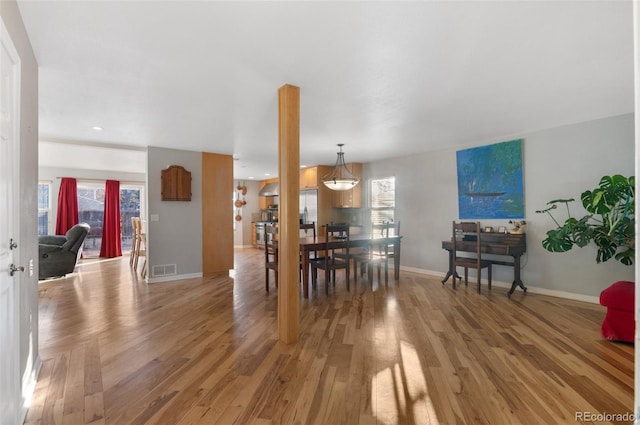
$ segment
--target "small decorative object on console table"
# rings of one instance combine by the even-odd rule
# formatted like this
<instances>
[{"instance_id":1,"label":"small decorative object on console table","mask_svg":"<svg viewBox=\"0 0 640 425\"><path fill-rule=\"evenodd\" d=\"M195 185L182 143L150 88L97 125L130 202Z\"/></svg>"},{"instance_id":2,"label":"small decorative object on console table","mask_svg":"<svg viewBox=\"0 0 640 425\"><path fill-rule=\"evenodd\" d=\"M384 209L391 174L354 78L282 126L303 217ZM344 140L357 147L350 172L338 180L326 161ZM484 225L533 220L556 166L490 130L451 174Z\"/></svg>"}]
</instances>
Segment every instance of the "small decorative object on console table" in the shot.
<instances>
[{"instance_id":1,"label":"small decorative object on console table","mask_svg":"<svg viewBox=\"0 0 640 425\"><path fill-rule=\"evenodd\" d=\"M526 226L527 222L523 220L519 221L510 220L509 223L513 225L513 227L510 231L511 234L523 234Z\"/></svg>"}]
</instances>

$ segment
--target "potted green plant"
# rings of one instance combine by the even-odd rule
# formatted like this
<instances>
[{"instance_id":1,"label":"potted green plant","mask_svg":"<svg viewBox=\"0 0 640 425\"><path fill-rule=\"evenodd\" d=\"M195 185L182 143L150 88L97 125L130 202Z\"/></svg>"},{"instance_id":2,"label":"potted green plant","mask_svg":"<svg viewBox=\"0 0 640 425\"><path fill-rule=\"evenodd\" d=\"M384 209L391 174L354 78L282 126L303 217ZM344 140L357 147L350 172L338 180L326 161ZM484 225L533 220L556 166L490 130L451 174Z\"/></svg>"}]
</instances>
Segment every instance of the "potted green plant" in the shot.
<instances>
[{"instance_id":1,"label":"potted green plant","mask_svg":"<svg viewBox=\"0 0 640 425\"><path fill-rule=\"evenodd\" d=\"M547 231L547 236L542 242L543 247L550 252L567 252L575 246L583 247L593 241L598 248L596 260L599 263L613 258L625 265L633 265L635 253L635 176L625 177L621 175L605 176L600 179L599 186L592 190L586 190L581 195L582 204L588 214L579 219L571 216L569 205L575 199L558 199L548 202L549 207L535 213L547 213L556 224L557 228ZM565 205L568 217L563 224L559 223L552 213L561 203Z\"/></svg>"}]
</instances>

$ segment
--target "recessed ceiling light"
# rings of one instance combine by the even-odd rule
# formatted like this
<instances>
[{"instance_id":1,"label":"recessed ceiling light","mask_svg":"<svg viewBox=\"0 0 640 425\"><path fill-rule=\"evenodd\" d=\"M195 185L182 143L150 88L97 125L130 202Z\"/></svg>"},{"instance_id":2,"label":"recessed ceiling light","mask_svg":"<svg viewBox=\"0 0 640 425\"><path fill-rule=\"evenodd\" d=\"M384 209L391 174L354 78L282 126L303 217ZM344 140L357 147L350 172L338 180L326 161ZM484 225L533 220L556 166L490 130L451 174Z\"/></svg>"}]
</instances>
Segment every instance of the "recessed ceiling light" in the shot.
<instances>
[{"instance_id":1,"label":"recessed ceiling light","mask_svg":"<svg viewBox=\"0 0 640 425\"><path fill-rule=\"evenodd\" d=\"M263 174L266 176L270 176L272 174L268 173Z\"/></svg>"},{"instance_id":2,"label":"recessed ceiling light","mask_svg":"<svg viewBox=\"0 0 640 425\"><path fill-rule=\"evenodd\" d=\"M300 165L300 168L306 168L306 165Z\"/></svg>"},{"instance_id":3,"label":"recessed ceiling light","mask_svg":"<svg viewBox=\"0 0 640 425\"><path fill-rule=\"evenodd\" d=\"M95 126L91 127L91 128L96 131L100 131L104 130L104 128L99 126Z\"/></svg>"},{"instance_id":4,"label":"recessed ceiling light","mask_svg":"<svg viewBox=\"0 0 640 425\"><path fill-rule=\"evenodd\" d=\"M251 180L255 179L255 177L251 176L247 178Z\"/></svg>"}]
</instances>

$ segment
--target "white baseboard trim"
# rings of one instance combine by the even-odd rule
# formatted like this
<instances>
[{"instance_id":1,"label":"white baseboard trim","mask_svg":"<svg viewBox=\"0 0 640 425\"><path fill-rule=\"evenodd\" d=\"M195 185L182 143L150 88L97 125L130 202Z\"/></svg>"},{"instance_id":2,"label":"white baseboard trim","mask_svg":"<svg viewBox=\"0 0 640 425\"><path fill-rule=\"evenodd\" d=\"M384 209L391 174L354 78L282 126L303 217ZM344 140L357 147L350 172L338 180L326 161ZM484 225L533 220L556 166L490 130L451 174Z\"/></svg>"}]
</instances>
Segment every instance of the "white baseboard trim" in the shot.
<instances>
[{"instance_id":1,"label":"white baseboard trim","mask_svg":"<svg viewBox=\"0 0 640 425\"><path fill-rule=\"evenodd\" d=\"M573 293L569 292L536 287L525 285L527 288L527 292L543 295L551 296L566 299L585 302L595 304L599 304L599 297ZM429 275L441 277L445 277L445 273L438 271L434 271L404 266L400 266L401 270L418 274ZM492 286L500 288L510 289L512 285L511 283L492 280ZM516 288L514 295L518 292L522 292L521 288ZM482 283L486 284L487 283L486 279L482 279Z\"/></svg>"},{"instance_id":2,"label":"white baseboard trim","mask_svg":"<svg viewBox=\"0 0 640 425\"><path fill-rule=\"evenodd\" d=\"M196 273L177 275L166 276L154 278L147 277L146 282L149 283L156 283L187 279L198 278L202 278L204 273L200 272L201 273Z\"/></svg>"}]
</instances>

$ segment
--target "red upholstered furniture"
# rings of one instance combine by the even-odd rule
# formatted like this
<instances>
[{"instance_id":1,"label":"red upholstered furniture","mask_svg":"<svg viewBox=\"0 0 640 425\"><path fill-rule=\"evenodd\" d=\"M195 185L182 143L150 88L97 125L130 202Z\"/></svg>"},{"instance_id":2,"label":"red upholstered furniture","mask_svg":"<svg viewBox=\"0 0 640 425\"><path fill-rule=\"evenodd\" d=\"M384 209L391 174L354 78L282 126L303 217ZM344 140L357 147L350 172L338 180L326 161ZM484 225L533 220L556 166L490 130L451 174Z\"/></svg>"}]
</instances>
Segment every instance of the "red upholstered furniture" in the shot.
<instances>
[{"instance_id":1,"label":"red upholstered furniture","mask_svg":"<svg viewBox=\"0 0 640 425\"><path fill-rule=\"evenodd\" d=\"M635 297L635 283L627 281L618 281L613 284L601 292L600 297L600 304L607 307L607 312L601 330L602 336L606 339L634 343L635 327L634 299Z\"/></svg>"}]
</instances>

